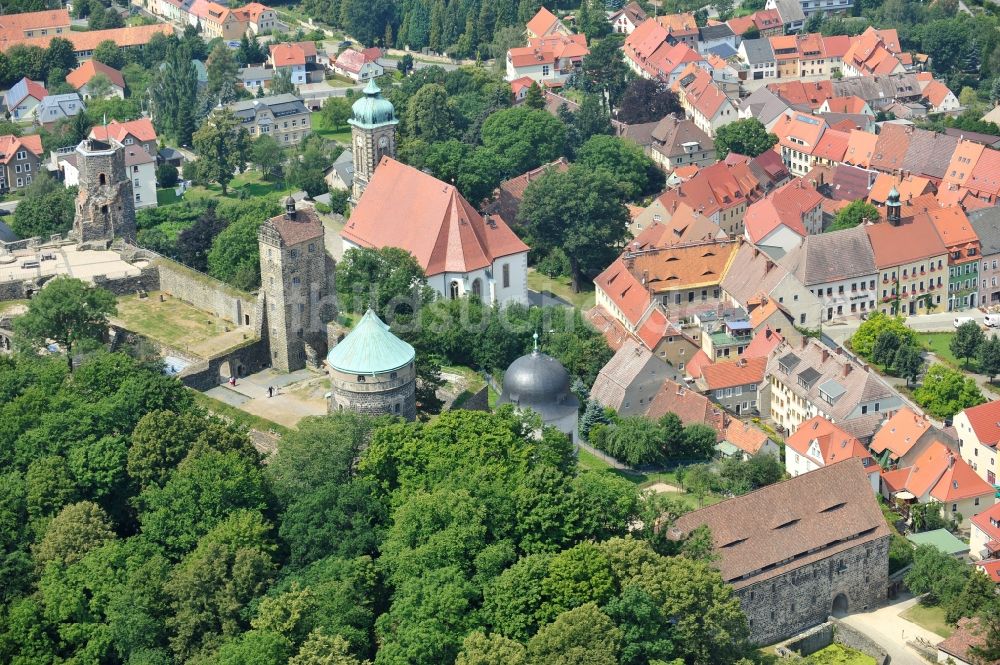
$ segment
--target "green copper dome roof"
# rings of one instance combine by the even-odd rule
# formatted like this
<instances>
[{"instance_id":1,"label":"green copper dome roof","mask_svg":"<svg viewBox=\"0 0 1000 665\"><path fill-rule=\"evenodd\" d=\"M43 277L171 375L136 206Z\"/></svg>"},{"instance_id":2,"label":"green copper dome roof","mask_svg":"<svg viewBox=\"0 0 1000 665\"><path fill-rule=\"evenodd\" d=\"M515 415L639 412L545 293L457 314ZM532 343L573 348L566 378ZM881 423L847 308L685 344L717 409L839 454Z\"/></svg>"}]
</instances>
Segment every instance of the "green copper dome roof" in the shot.
<instances>
[{"instance_id":1,"label":"green copper dome roof","mask_svg":"<svg viewBox=\"0 0 1000 665\"><path fill-rule=\"evenodd\" d=\"M352 106L353 117L348 122L353 125L370 127L372 126L397 123L392 103L381 96L381 90L376 84L374 79L370 79L363 91L364 97L358 99Z\"/></svg>"},{"instance_id":2,"label":"green copper dome roof","mask_svg":"<svg viewBox=\"0 0 1000 665\"><path fill-rule=\"evenodd\" d=\"M370 308L351 332L328 353L327 360L330 366L339 371L352 374L374 374L383 373L402 368L414 360L415 354L413 347L391 333L388 327Z\"/></svg>"}]
</instances>

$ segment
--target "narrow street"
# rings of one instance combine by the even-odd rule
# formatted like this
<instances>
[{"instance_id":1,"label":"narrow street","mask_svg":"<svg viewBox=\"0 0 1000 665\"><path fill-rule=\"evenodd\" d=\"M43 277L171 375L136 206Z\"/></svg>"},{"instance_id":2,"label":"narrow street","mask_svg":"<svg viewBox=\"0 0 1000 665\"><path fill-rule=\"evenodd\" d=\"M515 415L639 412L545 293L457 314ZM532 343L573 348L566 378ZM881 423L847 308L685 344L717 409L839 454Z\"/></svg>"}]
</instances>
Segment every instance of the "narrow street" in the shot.
<instances>
[{"instance_id":1,"label":"narrow street","mask_svg":"<svg viewBox=\"0 0 1000 665\"><path fill-rule=\"evenodd\" d=\"M926 661L913 649L906 645L907 641L922 640L933 646L944 638L901 617L900 614L917 603L918 599L908 594L884 606L872 611L852 614L840 620L866 635L880 645L889 653L892 665L926 665Z\"/></svg>"}]
</instances>

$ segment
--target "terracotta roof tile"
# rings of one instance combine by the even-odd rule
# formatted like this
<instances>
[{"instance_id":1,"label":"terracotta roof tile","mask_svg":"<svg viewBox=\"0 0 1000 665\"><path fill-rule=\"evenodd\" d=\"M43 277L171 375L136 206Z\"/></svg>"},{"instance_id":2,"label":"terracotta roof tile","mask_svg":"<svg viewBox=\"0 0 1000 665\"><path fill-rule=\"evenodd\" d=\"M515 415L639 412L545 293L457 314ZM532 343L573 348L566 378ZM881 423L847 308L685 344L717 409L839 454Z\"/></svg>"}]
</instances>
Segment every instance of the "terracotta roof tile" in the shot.
<instances>
[{"instance_id":1,"label":"terracotta roof tile","mask_svg":"<svg viewBox=\"0 0 1000 665\"><path fill-rule=\"evenodd\" d=\"M703 349L699 348L698 350L685 365L685 373L692 378L697 379L702 376L704 368L712 364L712 361Z\"/></svg>"},{"instance_id":2,"label":"terracotta roof tile","mask_svg":"<svg viewBox=\"0 0 1000 665\"><path fill-rule=\"evenodd\" d=\"M995 503L993 506L970 518L972 524L986 535L987 539L991 541L1000 540L1000 503Z\"/></svg>"},{"instance_id":3,"label":"terracotta roof tile","mask_svg":"<svg viewBox=\"0 0 1000 665\"><path fill-rule=\"evenodd\" d=\"M877 267L881 269L889 268L947 254L947 250L927 214L921 214L898 226L885 223L871 224L864 227L871 243Z\"/></svg>"},{"instance_id":4,"label":"terracotta roof tile","mask_svg":"<svg viewBox=\"0 0 1000 665\"><path fill-rule=\"evenodd\" d=\"M800 455L810 458L820 467L854 457L861 459L865 467L874 467L874 460L858 439L821 416L815 416L801 424L792 435L786 438L785 445ZM817 442L820 458L818 459L809 453L813 442Z\"/></svg>"},{"instance_id":5,"label":"terracotta roof tile","mask_svg":"<svg viewBox=\"0 0 1000 665\"><path fill-rule=\"evenodd\" d=\"M109 137L123 143L127 136L132 135L138 142L157 142L157 136L154 126L149 118L141 118L136 120L121 122L113 120L105 126L98 125L91 128L90 137L98 140L107 141Z\"/></svg>"},{"instance_id":6,"label":"terracotta roof tile","mask_svg":"<svg viewBox=\"0 0 1000 665\"><path fill-rule=\"evenodd\" d=\"M724 439L749 455L756 455L767 443L770 439L767 433L749 423L742 422L734 419L725 430Z\"/></svg>"},{"instance_id":7,"label":"terracotta roof tile","mask_svg":"<svg viewBox=\"0 0 1000 665\"><path fill-rule=\"evenodd\" d=\"M1000 439L1000 401L991 401L983 404L965 409L962 413L967 417L974 432L980 443L987 446L996 447Z\"/></svg>"},{"instance_id":8,"label":"terracotta roof tile","mask_svg":"<svg viewBox=\"0 0 1000 665\"><path fill-rule=\"evenodd\" d=\"M323 224L314 210L298 210L292 218L286 212L271 218L264 224L273 227L279 234L284 246L293 246L313 239L322 238L324 233Z\"/></svg>"},{"instance_id":9,"label":"terracotta roof tile","mask_svg":"<svg viewBox=\"0 0 1000 665\"><path fill-rule=\"evenodd\" d=\"M691 389L668 380L650 401L645 415L652 419L658 419L670 412L676 414L684 425L699 423L713 427L720 438L724 429L724 413L706 397Z\"/></svg>"},{"instance_id":10,"label":"terracotta roof tile","mask_svg":"<svg viewBox=\"0 0 1000 665\"><path fill-rule=\"evenodd\" d=\"M537 36L545 35L559 19L545 7L541 7L532 19L527 22L526 27L529 32Z\"/></svg>"},{"instance_id":11,"label":"terracotta roof tile","mask_svg":"<svg viewBox=\"0 0 1000 665\"><path fill-rule=\"evenodd\" d=\"M73 45L74 51L93 51L103 41L108 40L113 41L120 47L141 46L147 44L153 35L158 34L171 35L175 32L170 25L158 23L150 25L130 26L122 28L79 32L75 31L65 32L61 34L10 41L0 40L0 51L5 51L17 44L47 48L52 39L56 37L69 40Z\"/></svg>"},{"instance_id":12,"label":"terracotta roof tile","mask_svg":"<svg viewBox=\"0 0 1000 665\"><path fill-rule=\"evenodd\" d=\"M11 135L4 135L0 136L0 163L6 164L10 162L21 148L25 148L38 157L42 157L44 153L40 135L34 134L18 137Z\"/></svg>"},{"instance_id":13,"label":"terracotta roof tile","mask_svg":"<svg viewBox=\"0 0 1000 665\"><path fill-rule=\"evenodd\" d=\"M91 81L96 74L103 74L114 85L122 89L126 87L122 74L117 70L95 60L91 59L84 62L78 67L70 72L66 77L66 82L70 84L74 89L78 90Z\"/></svg>"},{"instance_id":14,"label":"terracotta roof tile","mask_svg":"<svg viewBox=\"0 0 1000 665\"><path fill-rule=\"evenodd\" d=\"M699 385L703 384L706 390L712 390L761 383L764 378L764 372L766 365L766 358L740 359L728 362L717 362L702 368L702 376Z\"/></svg>"},{"instance_id":15,"label":"terracotta roof tile","mask_svg":"<svg viewBox=\"0 0 1000 665\"><path fill-rule=\"evenodd\" d=\"M924 416L919 415L907 407L903 407L886 420L873 438L869 447L872 452L878 454L888 449L896 460L906 455L923 435L933 428L932 423Z\"/></svg>"},{"instance_id":16,"label":"terracotta roof tile","mask_svg":"<svg viewBox=\"0 0 1000 665\"><path fill-rule=\"evenodd\" d=\"M629 334L622 324L600 305L596 305L595 307L585 313L585 318L603 335L609 346L612 350L617 351L630 338Z\"/></svg>"}]
</instances>

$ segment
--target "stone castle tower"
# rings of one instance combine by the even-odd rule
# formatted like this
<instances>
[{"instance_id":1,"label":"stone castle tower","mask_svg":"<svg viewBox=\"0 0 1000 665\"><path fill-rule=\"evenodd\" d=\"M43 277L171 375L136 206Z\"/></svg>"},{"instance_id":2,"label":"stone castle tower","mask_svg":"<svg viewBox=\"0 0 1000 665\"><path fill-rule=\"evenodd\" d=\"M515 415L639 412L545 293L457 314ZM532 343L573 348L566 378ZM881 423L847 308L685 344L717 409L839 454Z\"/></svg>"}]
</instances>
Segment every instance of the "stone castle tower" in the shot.
<instances>
[{"instance_id":1,"label":"stone castle tower","mask_svg":"<svg viewBox=\"0 0 1000 665\"><path fill-rule=\"evenodd\" d=\"M331 412L342 409L373 415L389 413L411 421L416 418L415 385L415 351L411 345L393 335L389 328L370 308L352 331L332 349L327 357L327 365L331 380L331 391L327 409Z\"/></svg>"},{"instance_id":2,"label":"stone castle tower","mask_svg":"<svg viewBox=\"0 0 1000 665\"><path fill-rule=\"evenodd\" d=\"M74 235L81 244L107 244L116 237L135 239L136 225L132 184L126 171L124 146L113 139L106 142L93 139L86 139L76 146L76 164L79 175L79 192L77 197L74 224Z\"/></svg>"},{"instance_id":3,"label":"stone castle tower","mask_svg":"<svg viewBox=\"0 0 1000 665\"><path fill-rule=\"evenodd\" d=\"M258 236L260 256L262 305L270 347L272 368L287 372L304 368L308 364L319 368L327 349L326 324L335 318L333 284L333 261L327 257L324 244L324 231L322 223L313 210L296 211L294 200L289 197L285 202L286 213L272 218L261 226Z\"/></svg>"},{"instance_id":4,"label":"stone castle tower","mask_svg":"<svg viewBox=\"0 0 1000 665\"><path fill-rule=\"evenodd\" d=\"M382 97L380 88L376 84L371 78L363 91L364 95L352 105L352 118L348 121L352 128L352 138L354 169L352 195L353 201L358 201L363 193L382 157L386 155L394 158L396 153L395 128L398 123L392 103Z\"/></svg>"}]
</instances>

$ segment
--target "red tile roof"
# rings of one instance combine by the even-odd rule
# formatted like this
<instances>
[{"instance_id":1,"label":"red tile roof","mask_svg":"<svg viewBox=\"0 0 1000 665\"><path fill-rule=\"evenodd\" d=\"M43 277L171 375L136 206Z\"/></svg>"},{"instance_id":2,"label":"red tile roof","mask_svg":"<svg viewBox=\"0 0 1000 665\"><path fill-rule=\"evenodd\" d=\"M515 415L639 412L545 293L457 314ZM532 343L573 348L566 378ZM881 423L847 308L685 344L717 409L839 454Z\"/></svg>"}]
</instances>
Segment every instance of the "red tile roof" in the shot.
<instances>
[{"instance_id":1,"label":"red tile roof","mask_svg":"<svg viewBox=\"0 0 1000 665\"><path fill-rule=\"evenodd\" d=\"M43 157L43 149L40 135L34 134L18 137L11 135L4 135L0 136L0 163L7 164L14 158L17 152L23 148L28 150L38 157Z\"/></svg>"},{"instance_id":2,"label":"red tile roof","mask_svg":"<svg viewBox=\"0 0 1000 665\"><path fill-rule=\"evenodd\" d=\"M874 466L874 461L859 440L851 435L822 416L815 416L800 425L793 434L786 438L785 445L797 453L812 460L820 466L829 465L853 457L869 461L866 467ZM809 450L814 440L818 443L820 459L811 457Z\"/></svg>"},{"instance_id":3,"label":"red tile roof","mask_svg":"<svg viewBox=\"0 0 1000 665\"><path fill-rule=\"evenodd\" d=\"M963 618L959 620L958 627L948 638L938 643L937 648L947 654L965 663L977 662L977 665L1000 665L1000 660L989 662L981 662L975 659L969 650L974 646L982 647L986 640L986 629L978 619Z\"/></svg>"},{"instance_id":4,"label":"red tile roof","mask_svg":"<svg viewBox=\"0 0 1000 665\"><path fill-rule=\"evenodd\" d=\"M150 118L141 118L136 120L121 122L114 120L104 126L98 125L91 128L90 137L103 141L107 141L109 137L123 143L127 136L131 135L136 140L140 142L156 142L158 138Z\"/></svg>"},{"instance_id":5,"label":"red tile roof","mask_svg":"<svg viewBox=\"0 0 1000 665\"><path fill-rule=\"evenodd\" d=\"M795 112L789 115L783 115L774 126L772 132L777 135L781 146L803 153L812 155L827 128L826 121L815 115Z\"/></svg>"},{"instance_id":6,"label":"red tile roof","mask_svg":"<svg viewBox=\"0 0 1000 665\"><path fill-rule=\"evenodd\" d=\"M548 31L559 19L551 12L544 7L541 7L532 19L529 20L526 25L527 30L534 35L539 36L545 35Z\"/></svg>"},{"instance_id":7,"label":"red tile roof","mask_svg":"<svg viewBox=\"0 0 1000 665\"><path fill-rule=\"evenodd\" d=\"M1000 439L1000 401L991 401L983 404L965 409L962 413L967 417L977 438L982 445L996 447Z\"/></svg>"},{"instance_id":8,"label":"red tile roof","mask_svg":"<svg viewBox=\"0 0 1000 665\"><path fill-rule=\"evenodd\" d=\"M640 319L646 311L651 302L650 294L637 278L627 269L623 260L619 257L608 268L595 278L595 285L606 294L632 326L637 325Z\"/></svg>"},{"instance_id":9,"label":"red tile roof","mask_svg":"<svg viewBox=\"0 0 1000 665\"><path fill-rule=\"evenodd\" d=\"M754 203L747 208L744 218L745 231L752 242L759 242L782 224L802 237L808 235L802 219L805 214L821 206L823 198L812 185L800 179L795 179L769 194L766 198Z\"/></svg>"},{"instance_id":10,"label":"red tile roof","mask_svg":"<svg viewBox=\"0 0 1000 665\"><path fill-rule=\"evenodd\" d=\"M456 188L414 168L384 156L342 232L344 238L362 247L399 247L412 253L429 276L447 272L464 273L491 266L497 258L529 251L527 247L499 217L483 218L462 196Z\"/></svg>"},{"instance_id":11,"label":"red tile roof","mask_svg":"<svg viewBox=\"0 0 1000 665\"><path fill-rule=\"evenodd\" d=\"M979 561L974 565L989 577L995 584L1000 584L1000 559L993 559L991 560Z\"/></svg>"},{"instance_id":12,"label":"red tile roof","mask_svg":"<svg viewBox=\"0 0 1000 665\"><path fill-rule=\"evenodd\" d=\"M705 367L712 364L712 361L704 350L700 348L698 350L685 365L685 373L692 378L698 379L703 375L703 371Z\"/></svg>"},{"instance_id":13,"label":"red tile roof","mask_svg":"<svg viewBox=\"0 0 1000 665\"><path fill-rule=\"evenodd\" d=\"M718 362L702 367L702 381L707 389L712 390L761 383L764 379L764 373L768 359L760 357L746 359L742 358L729 362Z\"/></svg>"},{"instance_id":14,"label":"red tile roof","mask_svg":"<svg viewBox=\"0 0 1000 665\"><path fill-rule=\"evenodd\" d=\"M74 89L78 90L88 83L98 74L103 74L114 85L122 89L126 87L122 74L117 70L101 62L92 59L84 62L78 67L70 72L66 77L66 82L70 84Z\"/></svg>"},{"instance_id":15,"label":"red tile roof","mask_svg":"<svg viewBox=\"0 0 1000 665\"><path fill-rule=\"evenodd\" d=\"M808 82L794 81L767 84L767 88L792 106L807 106L812 109L816 109L825 101L833 97L832 81L825 81Z\"/></svg>"},{"instance_id":16,"label":"red tile roof","mask_svg":"<svg viewBox=\"0 0 1000 665\"><path fill-rule=\"evenodd\" d=\"M943 242L950 250L960 249L979 248L979 238L961 207L956 205L943 208L935 208L928 211L931 219Z\"/></svg>"},{"instance_id":17,"label":"red tile roof","mask_svg":"<svg viewBox=\"0 0 1000 665\"><path fill-rule=\"evenodd\" d=\"M309 57L315 58L317 54L314 42L307 42L303 42L271 44L270 51L273 67L282 67L298 65L305 65ZM363 54L360 55L364 58L362 62L367 61Z\"/></svg>"},{"instance_id":18,"label":"red tile roof","mask_svg":"<svg viewBox=\"0 0 1000 665\"><path fill-rule=\"evenodd\" d=\"M585 35L580 34L568 35L557 34L529 39L528 46L509 49L508 57L512 65L516 68L547 64L555 64L562 59L581 59L589 53Z\"/></svg>"},{"instance_id":19,"label":"red tile roof","mask_svg":"<svg viewBox=\"0 0 1000 665\"><path fill-rule=\"evenodd\" d=\"M725 426L723 412L706 397L693 390L667 379L656 395L650 401L645 415L652 419L658 419L668 413L675 413L684 425L697 423L710 425L717 433L717 437L721 438Z\"/></svg>"},{"instance_id":20,"label":"red tile roof","mask_svg":"<svg viewBox=\"0 0 1000 665\"><path fill-rule=\"evenodd\" d=\"M755 334L750 343L744 350L740 357L747 358L767 358L771 351L779 345L784 339L778 332L771 330L770 326L766 326Z\"/></svg>"},{"instance_id":21,"label":"red tile roof","mask_svg":"<svg viewBox=\"0 0 1000 665\"><path fill-rule=\"evenodd\" d=\"M155 34L173 35L174 31L170 25L158 23L150 25L129 26L122 28L79 32L71 31L56 35L29 38L16 41L0 41L0 51L5 51L17 44L47 48L52 39L56 37L66 39L72 43L75 52L93 51L103 41L109 40L114 42L120 47L145 46Z\"/></svg>"},{"instance_id":22,"label":"red tile roof","mask_svg":"<svg viewBox=\"0 0 1000 665\"><path fill-rule=\"evenodd\" d=\"M745 423L734 419L725 430L724 439L749 455L756 455L766 445L769 440L769 436L762 430L748 423Z\"/></svg>"},{"instance_id":23,"label":"red tile roof","mask_svg":"<svg viewBox=\"0 0 1000 665\"><path fill-rule=\"evenodd\" d=\"M927 213L911 217L909 222L897 227L887 223L870 224L865 226L874 254L876 266L881 270L947 254L947 251Z\"/></svg>"},{"instance_id":24,"label":"red tile roof","mask_svg":"<svg viewBox=\"0 0 1000 665\"><path fill-rule=\"evenodd\" d=\"M834 163L838 163L842 161L847 150L851 132L837 129L829 128L823 134L818 143L812 152L812 156L818 158L827 160Z\"/></svg>"},{"instance_id":25,"label":"red tile roof","mask_svg":"<svg viewBox=\"0 0 1000 665\"><path fill-rule=\"evenodd\" d=\"M918 498L928 495L932 498L942 502L955 501L978 496L991 495L995 492L994 488L979 477L971 467L948 447L939 441L934 441L911 466L906 469L909 473L900 486Z\"/></svg>"},{"instance_id":26,"label":"red tile roof","mask_svg":"<svg viewBox=\"0 0 1000 665\"><path fill-rule=\"evenodd\" d=\"M1000 503L995 503L993 506L970 518L972 524L986 535L988 541L1000 541ZM994 525L995 521L999 525Z\"/></svg>"},{"instance_id":27,"label":"red tile roof","mask_svg":"<svg viewBox=\"0 0 1000 665\"><path fill-rule=\"evenodd\" d=\"M282 242L286 247L296 245L314 239L322 239L324 232L324 227L316 212L312 210L296 211L294 217L290 217L286 212L269 219L266 224L273 226L281 237Z\"/></svg>"},{"instance_id":28,"label":"red tile roof","mask_svg":"<svg viewBox=\"0 0 1000 665\"><path fill-rule=\"evenodd\" d=\"M925 417L917 414L908 407L903 407L884 422L873 438L869 447L872 452L878 454L888 449L894 458L898 459L906 455L923 435L932 428L932 423Z\"/></svg>"},{"instance_id":29,"label":"red tile roof","mask_svg":"<svg viewBox=\"0 0 1000 665\"><path fill-rule=\"evenodd\" d=\"M621 323L609 313L601 305L597 305L585 313L585 317L605 338L610 348L615 351L619 350L626 340L630 338L629 334Z\"/></svg>"}]
</instances>

